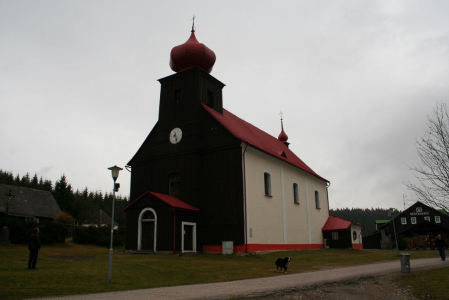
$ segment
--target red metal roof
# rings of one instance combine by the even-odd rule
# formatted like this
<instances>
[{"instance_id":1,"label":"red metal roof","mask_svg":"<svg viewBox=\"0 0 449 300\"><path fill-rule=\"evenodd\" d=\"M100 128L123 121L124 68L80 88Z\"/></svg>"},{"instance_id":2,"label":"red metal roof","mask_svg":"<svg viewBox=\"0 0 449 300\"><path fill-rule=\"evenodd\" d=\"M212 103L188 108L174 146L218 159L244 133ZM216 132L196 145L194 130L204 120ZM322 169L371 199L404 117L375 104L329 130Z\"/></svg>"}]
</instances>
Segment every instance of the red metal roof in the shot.
<instances>
[{"instance_id":1,"label":"red metal roof","mask_svg":"<svg viewBox=\"0 0 449 300\"><path fill-rule=\"evenodd\" d=\"M170 66L172 70L176 72L180 72L186 70L195 66L197 66L209 73L211 73L213 67L216 59L215 53L213 51L203 44L198 42L196 38L193 29L190 38L183 44L177 46L172 49L170 55Z\"/></svg>"},{"instance_id":2,"label":"red metal roof","mask_svg":"<svg viewBox=\"0 0 449 300\"><path fill-rule=\"evenodd\" d=\"M125 211L135 203L145 196L145 195L150 194L174 208L185 210L194 211L198 211L200 210L192 206L173 196L147 191L142 195L122 210L123 211Z\"/></svg>"},{"instance_id":3,"label":"red metal roof","mask_svg":"<svg viewBox=\"0 0 449 300\"><path fill-rule=\"evenodd\" d=\"M224 109L222 114L203 104L202 104L205 110L212 116L232 134L243 142L247 143L252 146L277 158L303 170L325 181L329 182L317 174L299 158L280 140L259 129L251 124L243 120Z\"/></svg>"},{"instance_id":4,"label":"red metal roof","mask_svg":"<svg viewBox=\"0 0 449 300\"><path fill-rule=\"evenodd\" d=\"M351 224L359 225L363 227L363 225L362 224L343 219L333 215L329 215L329 216L325 224L322 228L322 231L328 231L345 230L350 228Z\"/></svg>"}]
</instances>

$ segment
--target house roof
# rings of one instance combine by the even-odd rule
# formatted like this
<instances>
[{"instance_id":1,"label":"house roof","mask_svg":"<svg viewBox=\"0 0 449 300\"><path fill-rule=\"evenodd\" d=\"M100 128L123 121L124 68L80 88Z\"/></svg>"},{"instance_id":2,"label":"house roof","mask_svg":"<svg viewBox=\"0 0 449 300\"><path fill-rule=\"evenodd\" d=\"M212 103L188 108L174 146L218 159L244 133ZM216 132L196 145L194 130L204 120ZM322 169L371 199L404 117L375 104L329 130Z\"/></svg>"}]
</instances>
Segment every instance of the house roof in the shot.
<instances>
[{"instance_id":1,"label":"house roof","mask_svg":"<svg viewBox=\"0 0 449 300\"><path fill-rule=\"evenodd\" d=\"M438 209L436 210L443 214L447 216L449 216L446 210L442 209Z\"/></svg>"},{"instance_id":2,"label":"house roof","mask_svg":"<svg viewBox=\"0 0 449 300\"><path fill-rule=\"evenodd\" d=\"M101 209L96 212L84 222L82 223L85 224L94 224L103 225L101 224L107 225L111 225L111 221L112 221L111 217L102 210ZM118 223L114 221L114 226L118 226Z\"/></svg>"},{"instance_id":3,"label":"house roof","mask_svg":"<svg viewBox=\"0 0 449 300\"><path fill-rule=\"evenodd\" d=\"M223 126L233 135L240 140L278 159L301 169L325 181L329 182L317 174L290 150L287 145L280 140L272 136L249 123L241 119L223 108L223 115L202 103L203 108Z\"/></svg>"},{"instance_id":4,"label":"house roof","mask_svg":"<svg viewBox=\"0 0 449 300\"><path fill-rule=\"evenodd\" d=\"M328 231L345 230L349 229L352 224L361 226L362 228L364 227L362 224L347 220L338 217L330 214L326 222L322 228L322 231Z\"/></svg>"},{"instance_id":5,"label":"house roof","mask_svg":"<svg viewBox=\"0 0 449 300\"><path fill-rule=\"evenodd\" d=\"M5 212L8 198L5 194L9 194L10 190L13 197L10 201L8 214L23 217L35 217L54 218L54 216L60 212L60 208L53 196L51 192L47 191L28 188L25 187L0 184L0 212Z\"/></svg>"},{"instance_id":6,"label":"house roof","mask_svg":"<svg viewBox=\"0 0 449 300\"><path fill-rule=\"evenodd\" d=\"M149 194L164 202L170 206L174 208L179 209L191 211L198 211L200 210L192 206L173 196L147 191L142 195L122 210L123 211L125 211L135 203L137 202L146 195Z\"/></svg>"},{"instance_id":7,"label":"house roof","mask_svg":"<svg viewBox=\"0 0 449 300\"><path fill-rule=\"evenodd\" d=\"M375 220L375 224L386 224L390 222L392 220Z\"/></svg>"}]
</instances>

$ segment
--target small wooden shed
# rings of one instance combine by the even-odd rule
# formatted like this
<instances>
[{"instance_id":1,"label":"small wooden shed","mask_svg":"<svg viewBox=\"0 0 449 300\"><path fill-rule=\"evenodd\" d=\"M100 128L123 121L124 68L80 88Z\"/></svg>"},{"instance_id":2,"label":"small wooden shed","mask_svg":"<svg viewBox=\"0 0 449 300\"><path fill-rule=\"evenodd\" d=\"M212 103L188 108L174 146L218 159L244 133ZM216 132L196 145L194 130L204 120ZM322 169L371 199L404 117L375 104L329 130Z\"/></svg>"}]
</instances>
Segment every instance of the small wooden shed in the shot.
<instances>
[{"instance_id":1,"label":"small wooden shed","mask_svg":"<svg viewBox=\"0 0 449 300\"><path fill-rule=\"evenodd\" d=\"M331 248L342 248L363 249L362 238L362 230L365 228L362 224L347 220L343 219L333 215L329 215L328 219L322 229L323 235L324 240L325 238L325 245Z\"/></svg>"}]
</instances>

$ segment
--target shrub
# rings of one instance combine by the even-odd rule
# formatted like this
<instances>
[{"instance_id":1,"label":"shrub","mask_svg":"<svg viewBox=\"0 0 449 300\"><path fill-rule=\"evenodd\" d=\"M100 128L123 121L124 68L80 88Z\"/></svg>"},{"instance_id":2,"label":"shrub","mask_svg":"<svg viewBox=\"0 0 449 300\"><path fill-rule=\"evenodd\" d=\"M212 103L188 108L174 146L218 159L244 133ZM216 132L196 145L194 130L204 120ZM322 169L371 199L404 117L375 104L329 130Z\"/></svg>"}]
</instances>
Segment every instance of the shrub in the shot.
<instances>
[{"instance_id":1,"label":"shrub","mask_svg":"<svg viewBox=\"0 0 449 300\"><path fill-rule=\"evenodd\" d=\"M74 243L83 244L89 244L107 247L110 245L110 226L96 227L91 226L89 227L75 227L72 234ZM124 234L123 229L120 228L119 230L114 230L114 235L113 246L120 246L124 244Z\"/></svg>"},{"instance_id":2,"label":"shrub","mask_svg":"<svg viewBox=\"0 0 449 300\"><path fill-rule=\"evenodd\" d=\"M9 238L11 243L18 244L28 244L29 236L33 233L33 229L37 226L40 230L41 244L61 243L65 242L65 237L68 233L68 229L62 224L51 221L44 221L39 224L34 221L27 221L15 218L9 217L8 218L4 217L5 218L0 218L0 228L4 226L8 227L10 230Z\"/></svg>"},{"instance_id":3,"label":"shrub","mask_svg":"<svg viewBox=\"0 0 449 300\"><path fill-rule=\"evenodd\" d=\"M66 212L62 211L61 211L54 217L54 221L57 222L68 225L73 224L74 220L72 216Z\"/></svg>"}]
</instances>

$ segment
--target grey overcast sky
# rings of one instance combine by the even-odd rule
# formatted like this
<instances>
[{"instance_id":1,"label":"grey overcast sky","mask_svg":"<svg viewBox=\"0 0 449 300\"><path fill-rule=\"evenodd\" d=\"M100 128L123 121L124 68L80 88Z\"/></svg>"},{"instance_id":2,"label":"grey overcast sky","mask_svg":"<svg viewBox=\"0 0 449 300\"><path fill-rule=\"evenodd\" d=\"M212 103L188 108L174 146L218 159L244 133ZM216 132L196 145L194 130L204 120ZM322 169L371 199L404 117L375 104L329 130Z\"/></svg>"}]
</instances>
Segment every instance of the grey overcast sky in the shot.
<instances>
[{"instance_id":1,"label":"grey overcast sky","mask_svg":"<svg viewBox=\"0 0 449 300\"><path fill-rule=\"evenodd\" d=\"M189 39L192 19L195 14L196 38L215 52L217 59L211 75L227 85L223 91L224 107L236 115L276 137L280 132L279 112L283 111L284 127L293 151L319 175L331 181L329 192L331 208L356 207L404 208L403 197L408 198L407 207L413 203L414 196L402 183L414 178L406 164L419 163L414 143L426 127L427 117L439 102L447 103L449 94L449 1L128 1L40 1L0 0L0 169L18 174L35 173L54 182L64 173L74 189L110 192L113 184L108 167L116 164L123 167L133 156L157 121L160 89L159 79L173 74L168 63L171 49ZM120 173L121 195L129 195L130 174L125 169Z\"/></svg>"}]
</instances>

